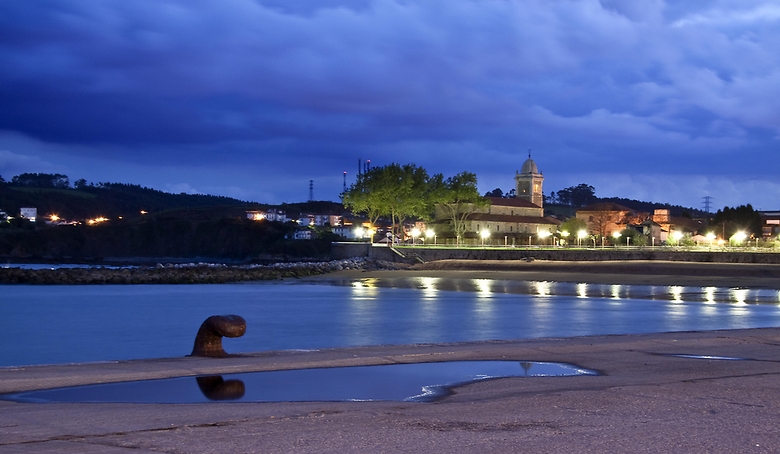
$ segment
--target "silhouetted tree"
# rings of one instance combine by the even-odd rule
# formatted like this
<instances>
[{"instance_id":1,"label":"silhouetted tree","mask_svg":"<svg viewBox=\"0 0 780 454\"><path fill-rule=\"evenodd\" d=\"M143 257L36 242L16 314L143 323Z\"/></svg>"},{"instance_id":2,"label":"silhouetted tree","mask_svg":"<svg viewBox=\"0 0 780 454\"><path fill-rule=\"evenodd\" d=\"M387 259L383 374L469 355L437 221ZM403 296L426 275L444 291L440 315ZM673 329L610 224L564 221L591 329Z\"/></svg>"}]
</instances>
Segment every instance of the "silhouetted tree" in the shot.
<instances>
[{"instance_id":1,"label":"silhouetted tree","mask_svg":"<svg viewBox=\"0 0 780 454\"><path fill-rule=\"evenodd\" d=\"M748 204L732 208L727 206L717 212L713 218L711 224L715 232L721 234L724 239L728 239L738 231L743 230L756 237L762 236L762 221L759 212L753 209L752 205Z\"/></svg>"},{"instance_id":2,"label":"silhouetted tree","mask_svg":"<svg viewBox=\"0 0 780 454\"><path fill-rule=\"evenodd\" d=\"M594 187L583 183L576 186L568 187L557 192L557 198L559 203L576 207L582 207L593 203L597 200Z\"/></svg>"},{"instance_id":3,"label":"silhouetted tree","mask_svg":"<svg viewBox=\"0 0 780 454\"><path fill-rule=\"evenodd\" d=\"M27 187L50 188L66 189L70 187L69 179L66 175L60 174L32 173L23 173L12 178L11 183L14 186Z\"/></svg>"},{"instance_id":4,"label":"silhouetted tree","mask_svg":"<svg viewBox=\"0 0 780 454\"><path fill-rule=\"evenodd\" d=\"M503 191L499 188L495 188L494 190L487 192L486 191L485 197L496 197L500 198L504 197L504 195Z\"/></svg>"}]
</instances>

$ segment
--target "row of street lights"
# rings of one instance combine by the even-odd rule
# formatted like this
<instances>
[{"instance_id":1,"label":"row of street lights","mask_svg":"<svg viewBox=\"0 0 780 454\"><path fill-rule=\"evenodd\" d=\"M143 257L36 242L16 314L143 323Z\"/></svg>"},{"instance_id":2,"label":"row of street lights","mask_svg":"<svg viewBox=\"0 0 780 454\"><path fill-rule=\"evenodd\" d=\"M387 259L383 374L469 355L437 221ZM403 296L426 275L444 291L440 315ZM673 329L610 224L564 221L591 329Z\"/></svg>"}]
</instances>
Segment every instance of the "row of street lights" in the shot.
<instances>
[{"instance_id":1,"label":"row of street lights","mask_svg":"<svg viewBox=\"0 0 780 454\"><path fill-rule=\"evenodd\" d=\"M377 230L370 228L357 227L355 231L357 237L362 238L372 238ZM729 243L740 244L744 242L748 237L746 232L742 231L738 231L729 239ZM412 244L416 245L416 239L424 233L418 228L413 228L410 233L412 240ZM582 240L588 237L588 232L583 229L577 232L578 247L582 246ZM424 236L428 239L433 238L433 244L436 245L436 234L434 230L430 229L425 229ZM553 234L549 231L543 230L536 233L543 244L545 240ZM674 231L670 233L671 238L677 243L685 236L681 231ZM486 239L490 238L491 232L485 229L480 232L481 243L483 247ZM710 246L712 246L717 236L712 232L708 232L705 237L710 242ZM616 243L622 235L619 231L615 231L612 235ZM570 232L561 230L560 234L564 240L568 239ZM626 247L630 246L631 236L626 235ZM719 240L719 244L724 244L725 240ZM604 245L604 237L602 237L602 248ZM594 236L594 247L596 240ZM529 246L531 239L529 236Z\"/></svg>"}]
</instances>

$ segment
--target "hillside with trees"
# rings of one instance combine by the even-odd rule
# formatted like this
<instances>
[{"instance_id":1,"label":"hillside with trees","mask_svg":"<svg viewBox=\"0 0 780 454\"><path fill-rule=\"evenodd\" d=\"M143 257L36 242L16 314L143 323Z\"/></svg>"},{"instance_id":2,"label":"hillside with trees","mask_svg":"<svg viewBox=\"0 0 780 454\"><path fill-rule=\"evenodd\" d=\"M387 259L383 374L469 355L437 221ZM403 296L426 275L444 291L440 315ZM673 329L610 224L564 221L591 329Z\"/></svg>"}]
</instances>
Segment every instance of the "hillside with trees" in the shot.
<instances>
[{"instance_id":1,"label":"hillside with trees","mask_svg":"<svg viewBox=\"0 0 780 454\"><path fill-rule=\"evenodd\" d=\"M193 194L173 194L137 185L118 183L88 183L84 180L77 180L72 188L67 176L58 174L23 174L13 177L11 181L0 184L0 209L11 215L18 213L21 207L37 207L39 218L54 215L66 220L82 220L101 216L111 218L120 216L132 218L140 216L142 211L149 213L160 212L171 209L226 206L242 207L248 209L258 209L261 205L221 196Z\"/></svg>"},{"instance_id":2,"label":"hillside with trees","mask_svg":"<svg viewBox=\"0 0 780 454\"><path fill-rule=\"evenodd\" d=\"M318 231L314 240L291 240L296 224L267 221L259 222L246 219L246 210L265 210L269 205L248 202L221 196L189 194L173 194L136 185L120 183L90 183L78 179L72 188L67 176L59 174L21 174L8 181L0 178L0 209L15 219L0 223L0 256L9 259L54 259L75 261L147 257L190 258L196 257L240 260L244 261L273 256L283 260L296 257L323 257L328 255L330 244L335 238L328 231ZM338 202L314 202L283 204L280 208L292 216L311 211L340 213L343 209ZM35 223L17 217L21 207L36 207L39 221ZM58 216L67 225L46 225L52 214ZM92 224L85 221L99 217L105 221Z\"/></svg>"}]
</instances>

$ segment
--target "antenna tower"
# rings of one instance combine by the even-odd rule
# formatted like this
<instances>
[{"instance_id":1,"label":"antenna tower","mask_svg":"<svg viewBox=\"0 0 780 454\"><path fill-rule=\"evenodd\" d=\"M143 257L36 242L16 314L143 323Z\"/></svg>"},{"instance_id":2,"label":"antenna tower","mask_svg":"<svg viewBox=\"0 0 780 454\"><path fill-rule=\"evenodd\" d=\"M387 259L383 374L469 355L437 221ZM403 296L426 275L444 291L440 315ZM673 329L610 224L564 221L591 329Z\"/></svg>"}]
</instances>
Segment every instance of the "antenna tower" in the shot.
<instances>
[{"instance_id":1,"label":"antenna tower","mask_svg":"<svg viewBox=\"0 0 780 454\"><path fill-rule=\"evenodd\" d=\"M314 181L312 180L310 180L309 185L309 196L308 201L310 202L314 200L313 195L314 185Z\"/></svg>"},{"instance_id":2,"label":"antenna tower","mask_svg":"<svg viewBox=\"0 0 780 454\"><path fill-rule=\"evenodd\" d=\"M346 180L347 176L347 172L345 170L343 173L343 192L346 192L347 188Z\"/></svg>"}]
</instances>

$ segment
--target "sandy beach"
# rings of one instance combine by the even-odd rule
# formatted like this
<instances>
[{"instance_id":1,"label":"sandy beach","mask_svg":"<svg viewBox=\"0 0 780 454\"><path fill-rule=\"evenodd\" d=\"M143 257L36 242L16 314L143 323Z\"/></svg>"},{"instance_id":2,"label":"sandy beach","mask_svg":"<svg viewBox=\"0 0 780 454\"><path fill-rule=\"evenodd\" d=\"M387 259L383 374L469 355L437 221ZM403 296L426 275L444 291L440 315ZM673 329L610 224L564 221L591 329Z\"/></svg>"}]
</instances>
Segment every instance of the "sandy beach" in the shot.
<instances>
[{"instance_id":1,"label":"sandy beach","mask_svg":"<svg viewBox=\"0 0 780 454\"><path fill-rule=\"evenodd\" d=\"M780 289L780 265L762 264L701 263L662 261L604 261L600 262L496 260L442 260L416 265L405 270L350 270L310 277L306 279L342 279L425 277L472 279L496 279L522 281L545 281L600 284L682 286L707 287L711 286L731 288L736 287L753 288Z\"/></svg>"},{"instance_id":2,"label":"sandy beach","mask_svg":"<svg viewBox=\"0 0 780 454\"><path fill-rule=\"evenodd\" d=\"M599 376L494 379L455 388L453 394L433 403L380 402L237 403L183 404L59 403L35 404L0 401L0 453L79 453L372 452L778 452L780 441L780 328L519 340L449 344L363 347L299 352L266 352L225 359L184 358L0 369L0 392L117 381L268 370L463 360L554 361L600 371ZM342 279L415 276L533 280L594 283L779 288L775 266L645 263L569 263L520 262L516 263L433 263L403 271L345 271L308 279ZM681 357L671 355L697 355L710 358Z\"/></svg>"}]
</instances>

